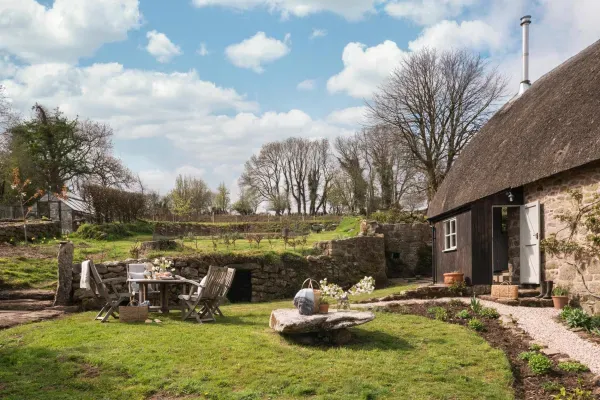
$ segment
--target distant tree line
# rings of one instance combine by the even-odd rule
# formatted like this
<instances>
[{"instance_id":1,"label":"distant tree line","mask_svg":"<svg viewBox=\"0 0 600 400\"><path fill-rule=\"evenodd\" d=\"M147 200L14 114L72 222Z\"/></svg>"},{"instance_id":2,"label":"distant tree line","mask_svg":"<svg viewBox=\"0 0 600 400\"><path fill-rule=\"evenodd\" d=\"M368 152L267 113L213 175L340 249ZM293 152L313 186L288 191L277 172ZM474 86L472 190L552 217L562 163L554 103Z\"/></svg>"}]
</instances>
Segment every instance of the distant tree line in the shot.
<instances>
[{"instance_id":1,"label":"distant tree line","mask_svg":"<svg viewBox=\"0 0 600 400\"><path fill-rule=\"evenodd\" d=\"M235 212L245 216L266 208L277 215L290 214L314 215L332 213L370 214L378 210L416 209L427 204L466 145L490 117L504 96L505 79L479 55L460 50L440 52L426 49L408 54L385 83L381 85L367 104L367 124L353 135L328 140L293 137L265 144L247 160L239 180L239 197L233 203L230 191L223 182L213 191L201 178L181 175L176 178L173 189L164 196L147 188L112 152L113 130L105 123L65 116L59 109L50 110L37 103L33 108L33 117L25 119L13 112L0 86L0 202L9 203L14 196L11 186L11 171L18 168L22 176L29 179L27 198L40 190L54 193L77 192L93 207L97 221L128 220L138 218L190 220L199 215Z\"/></svg>"}]
</instances>

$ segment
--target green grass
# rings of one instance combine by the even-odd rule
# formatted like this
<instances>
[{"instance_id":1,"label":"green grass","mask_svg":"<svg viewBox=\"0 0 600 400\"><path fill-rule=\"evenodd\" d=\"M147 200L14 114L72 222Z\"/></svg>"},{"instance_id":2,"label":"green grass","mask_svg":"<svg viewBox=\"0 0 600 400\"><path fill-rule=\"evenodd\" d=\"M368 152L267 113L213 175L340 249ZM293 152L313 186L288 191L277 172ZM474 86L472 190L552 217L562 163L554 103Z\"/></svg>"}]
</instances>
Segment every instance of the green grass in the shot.
<instances>
[{"instance_id":1,"label":"green grass","mask_svg":"<svg viewBox=\"0 0 600 400\"><path fill-rule=\"evenodd\" d=\"M340 348L306 347L289 342L267 328L271 309L290 306L290 301L265 304L223 306L226 316L215 323L201 325L178 321L179 313L173 313L159 325L109 323L102 324L92 320L93 313L78 314L63 319L28 325L0 331L0 389L3 399L61 399L145 399L155 394L175 399L179 396L186 399L414 399L513 399L510 366L502 351L492 348L478 335L463 327L421 317L380 312L372 323L351 329L356 338L352 345Z\"/></svg>"},{"instance_id":2,"label":"green grass","mask_svg":"<svg viewBox=\"0 0 600 400\"><path fill-rule=\"evenodd\" d=\"M376 289L373 293L369 294L361 294L350 297L351 302L355 302L384 297L390 295L399 294L407 290L415 289L419 285L411 284L402 284L400 285L395 285L381 289Z\"/></svg>"},{"instance_id":3,"label":"green grass","mask_svg":"<svg viewBox=\"0 0 600 400\"><path fill-rule=\"evenodd\" d=\"M56 276L56 255L60 238L41 241L27 245L19 244L15 250L15 256L0 258L0 284L12 287L28 287L37 288L55 285ZM349 217L343 219L336 230L319 233L311 233L307 238L306 244L299 244L294 247L285 245L282 239L273 239L270 244L267 239L263 239L259 246L244 239L237 240L236 244L227 246L221 240L217 245L216 252L253 255L257 254L290 252L302 255L310 254L315 243L319 241L351 237L356 236L359 229L360 219L356 217ZM130 250L136 242L140 242L152 240L152 234L132 234L132 236L115 240L101 240L81 238L76 235L69 238L75 245L74 262L80 262L89 257L98 262L131 258ZM214 253L215 249L212 241L209 237L202 237L197 240L185 239L183 243L184 247L182 251L176 251L156 252L143 255L148 258L153 258L157 256L182 256L205 253Z\"/></svg>"}]
</instances>

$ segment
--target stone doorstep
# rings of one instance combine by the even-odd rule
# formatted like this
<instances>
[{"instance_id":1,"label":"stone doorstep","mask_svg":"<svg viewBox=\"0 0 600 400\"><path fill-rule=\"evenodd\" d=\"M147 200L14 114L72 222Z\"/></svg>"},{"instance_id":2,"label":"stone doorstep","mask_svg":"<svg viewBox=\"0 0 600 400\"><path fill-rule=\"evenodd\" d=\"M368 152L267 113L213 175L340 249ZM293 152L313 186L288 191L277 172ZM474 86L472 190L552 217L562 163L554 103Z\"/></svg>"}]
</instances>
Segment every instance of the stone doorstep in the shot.
<instances>
[{"instance_id":1,"label":"stone doorstep","mask_svg":"<svg viewBox=\"0 0 600 400\"><path fill-rule=\"evenodd\" d=\"M64 314L62 310L45 309L45 310L29 312L23 311L0 311L0 329L6 329L21 324L35 322L56 318Z\"/></svg>"}]
</instances>

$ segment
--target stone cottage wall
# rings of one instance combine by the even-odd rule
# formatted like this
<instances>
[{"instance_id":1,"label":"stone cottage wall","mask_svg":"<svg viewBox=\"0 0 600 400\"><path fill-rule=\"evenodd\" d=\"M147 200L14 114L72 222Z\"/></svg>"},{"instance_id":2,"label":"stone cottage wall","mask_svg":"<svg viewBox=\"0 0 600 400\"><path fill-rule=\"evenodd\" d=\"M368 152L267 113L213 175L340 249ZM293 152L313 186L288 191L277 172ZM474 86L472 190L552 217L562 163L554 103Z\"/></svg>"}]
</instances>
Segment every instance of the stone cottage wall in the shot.
<instances>
[{"instance_id":1,"label":"stone cottage wall","mask_svg":"<svg viewBox=\"0 0 600 400\"><path fill-rule=\"evenodd\" d=\"M385 251L387 266L387 275L390 277L408 277L421 274L430 274L432 269L430 264L426 271L419 271L424 268L420 264L425 260L420 260L423 254L430 255L432 242L431 232L431 228L428 224L422 223L409 224L404 223L400 224L378 224L375 229L375 233L384 235Z\"/></svg>"},{"instance_id":2,"label":"stone cottage wall","mask_svg":"<svg viewBox=\"0 0 600 400\"><path fill-rule=\"evenodd\" d=\"M508 262L513 264L513 273L512 282L519 283L520 281L520 207L507 207L508 250Z\"/></svg>"},{"instance_id":3,"label":"stone cottage wall","mask_svg":"<svg viewBox=\"0 0 600 400\"><path fill-rule=\"evenodd\" d=\"M288 253L277 256L272 255L254 256L219 254L208 254L189 257L172 257L177 274L193 280L199 280L206 274L210 265L227 266L238 270L251 271L252 302L258 302L290 298L299 290L304 280L309 277L318 280L325 278L344 287L350 287L365 276L373 276L378 287L386 282L383 238L375 237L357 238L318 243L318 247L323 251L323 255L303 257ZM73 299L75 303L82 303L85 309L99 306L92 293L79 287L81 268L81 264L74 264L73 269ZM126 276L126 265L132 263L143 263L151 260L142 259L110 262L95 264L98 271L104 279ZM171 285L172 297L176 301L178 285Z\"/></svg>"},{"instance_id":4,"label":"stone cottage wall","mask_svg":"<svg viewBox=\"0 0 600 400\"><path fill-rule=\"evenodd\" d=\"M27 236L29 240L36 239L57 237L61 235L60 224L57 220L56 222L50 221L43 221L27 221ZM23 241L24 237L23 222L0 222L0 243L9 243L17 241Z\"/></svg>"},{"instance_id":5,"label":"stone cottage wall","mask_svg":"<svg viewBox=\"0 0 600 400\"><path fill-rule=\"evenodd\" d=\"M558 219L558 215L573 208L570 196L568 191L572 189L580 189L584 196L584 202L592 201L593 195L600 192L600 163L596 163L570 170L535 182L524 187L525 199L527 203L539 200L541 205L541 214L542 238L546 238L564 228L564 223ZM581 278L577 273L575 269L557 258L542 253L542 265L543 277L547 280L553 280L556 284L569 287L572 294L579 298L582 306L589 311L600 313L600 303L589 295L584 286ZM600 294L600 263L595 263L586 268L585 276L589 289L596 294Z\"/></svg>"}]
</instances>

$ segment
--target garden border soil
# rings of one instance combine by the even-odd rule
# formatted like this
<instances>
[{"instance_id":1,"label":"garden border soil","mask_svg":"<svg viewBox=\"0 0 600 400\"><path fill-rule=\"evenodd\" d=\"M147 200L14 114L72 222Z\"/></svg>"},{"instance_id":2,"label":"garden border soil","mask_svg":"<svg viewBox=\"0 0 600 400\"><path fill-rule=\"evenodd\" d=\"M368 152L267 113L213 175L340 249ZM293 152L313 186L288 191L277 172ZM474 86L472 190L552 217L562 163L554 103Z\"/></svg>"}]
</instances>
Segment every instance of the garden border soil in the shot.
<instances>
[{"instance_id":1,"label":"garden border soil","mask_svg":"<svg viewBox=\"0 0 600 400\"><path fill-rule=\"evenodd\" d=\"M515 394L515 399L551 399L556 392L549 392L543 389L542 385L547 382L553 382L568 389L573 389L579 387L592 392L594 397L600 399L600 389L598 379L591 372L569 373L559 370L556 366L558 362L569 358L564 354L547 355L553 362L554 367L550 373L545 375L537 375L532 373L528 366L526 361L519 359L518 355L522 352L529 351L530 344L534 342L529 335L516 327L504 327L499 319L478 318L486 325L486 330L478 333L494 348L503 350L510 363L513 376L513 387ZM402 314L416 315L434 319L434 316L426 311L432 307L442 307L448 311L448 319L444 322L467 326L468 320L456 318L456 313L464 309L468 309L468 305L464 303L457 304L452 302L432 302L413 304L392 304L379 308L380 311L394 312ZM581 386L578 385L581 379Z\"/></svg>"}]
</instances>

